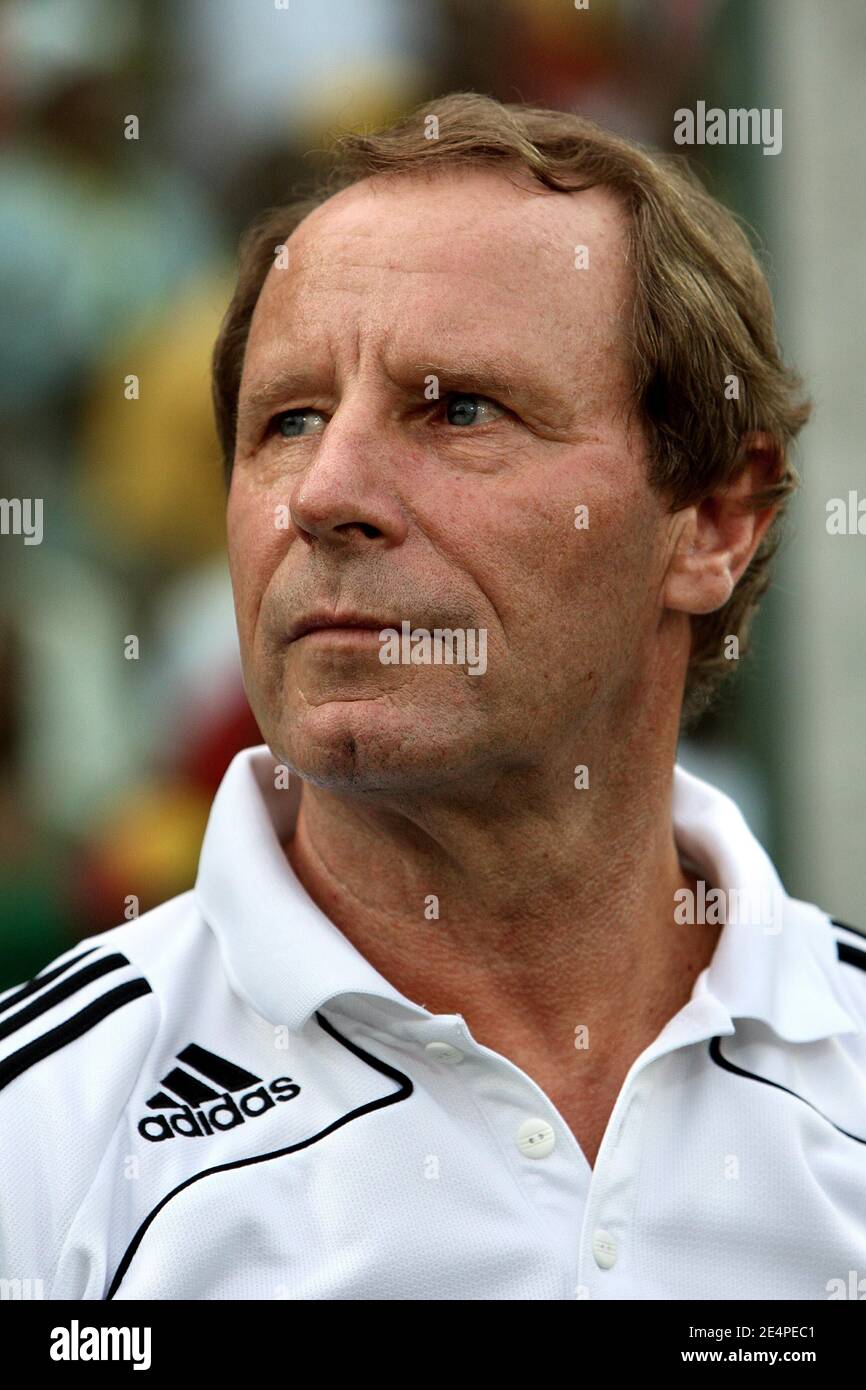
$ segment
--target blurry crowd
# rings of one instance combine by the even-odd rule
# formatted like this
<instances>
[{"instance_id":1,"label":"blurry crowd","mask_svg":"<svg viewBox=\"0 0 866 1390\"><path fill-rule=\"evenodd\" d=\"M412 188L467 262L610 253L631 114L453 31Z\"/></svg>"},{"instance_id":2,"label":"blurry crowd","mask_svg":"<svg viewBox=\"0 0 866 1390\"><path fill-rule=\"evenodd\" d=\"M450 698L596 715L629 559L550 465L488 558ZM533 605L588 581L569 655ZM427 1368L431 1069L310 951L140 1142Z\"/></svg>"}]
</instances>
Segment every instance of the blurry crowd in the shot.
<instances>
[{"instance_id":1,"label":"blurry crowd","mask_svg":"<svg viewBox=\"0 0 866 1390\"><path fill-rule=\"evenodd\" d=\"M498 97L576 109L636 138L671 146L670 112L698 93L725 5L705 0L594 0L586 10L565 0L114 0L0 0L0 498L43 498L44 538L38 546L0 535L0 988L24 978L79 939L191 887L211 796L234 752L261 739L243 694L224 551L224 491L210 404L209 357L231 291L237 235L255 211L305 191L334 131L383 121L451 89L472 88ZM138 378L138 399L128 400L129 377Z\"/></svg>"}]
</instances>

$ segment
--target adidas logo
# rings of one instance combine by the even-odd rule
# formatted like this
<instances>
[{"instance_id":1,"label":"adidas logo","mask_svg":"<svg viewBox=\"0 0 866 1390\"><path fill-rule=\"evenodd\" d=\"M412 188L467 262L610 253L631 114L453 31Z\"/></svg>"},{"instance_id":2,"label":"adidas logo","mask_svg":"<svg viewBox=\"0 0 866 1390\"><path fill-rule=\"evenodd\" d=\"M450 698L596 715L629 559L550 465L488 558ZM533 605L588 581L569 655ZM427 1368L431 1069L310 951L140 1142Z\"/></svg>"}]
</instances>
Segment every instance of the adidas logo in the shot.
<instances>
[{"instance_id":1,"label":"adidas logo","mask_svg":"<svg viewBox=\"0 0 866 1390\"><path fill-rule=\"evenodd\" d=\"M200 1137L231 1129L274 1108L276 1103L293 1099L301 1088L288 1077L278 1077L266 1086L260 1077L192 1042L177 1055L177 1059L186 1065L173 1067L161 1080L162 1090L157 1091L146 1103L154 1111L174 1111L170 1114L148 1115L139 1120L138 1130L142 1137L152 1142L159 1142L176 1137ZM233 1093L244 1092L235 1100Z\"/></svg>"}]
</instances>

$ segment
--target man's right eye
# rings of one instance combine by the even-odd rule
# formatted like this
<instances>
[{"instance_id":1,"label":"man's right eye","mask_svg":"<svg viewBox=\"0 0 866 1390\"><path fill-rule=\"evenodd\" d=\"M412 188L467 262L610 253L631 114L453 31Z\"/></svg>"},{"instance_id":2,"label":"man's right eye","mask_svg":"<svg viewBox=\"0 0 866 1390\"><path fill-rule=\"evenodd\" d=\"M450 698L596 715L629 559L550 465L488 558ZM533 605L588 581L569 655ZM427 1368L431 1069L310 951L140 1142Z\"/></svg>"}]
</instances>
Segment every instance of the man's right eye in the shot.
<instances>
[{"instance_id":1,"label":"man's right eye","mask_svg":"<svg viewBox=\"0 0 866 1390\"><path fill-rule=\"evenodd\" d=\"M305 408L282 412L273 418L272 427L275 433L284 438L292 438L299 437L308 432L305 427L308 421L315 422L312 432L319 432L324 427L325 421L324 417L320 412Z\"/></svg>"}]
</instances>

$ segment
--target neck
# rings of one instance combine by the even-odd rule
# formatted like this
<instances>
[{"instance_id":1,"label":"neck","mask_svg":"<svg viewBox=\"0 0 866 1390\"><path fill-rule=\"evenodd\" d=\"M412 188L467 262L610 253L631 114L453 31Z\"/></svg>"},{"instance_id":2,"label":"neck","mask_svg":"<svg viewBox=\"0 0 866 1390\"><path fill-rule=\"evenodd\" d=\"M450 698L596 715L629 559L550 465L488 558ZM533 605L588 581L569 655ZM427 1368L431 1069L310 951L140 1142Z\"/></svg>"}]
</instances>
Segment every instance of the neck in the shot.
<instances>
[{"instance_id":1,"label":"neck","mask_svg":"<svg viewBox=\"0 0 866 1390\"><path fill-rule=\"evenodd\" d=\"M561 774L563 759L514 786L489 786L482 804L427 801L385 810L305 783L293 840L286 849L293 869L312 898L357 948L398 990L435 1013L462 1014L477 1040L514 1056L547 1047L552 1053L573 1044L575 1026L584 1024L607 1042L607 1066L643 1048L687 1000L697 974L708 963L719 932L711 927L684 927L674 922L674 892L696 884L680 865L672 830L671 811L675 730L667 745L650 756L619 739L616 756L593 760L591 788L579 791Z\"/></svg>"}]
</instances>

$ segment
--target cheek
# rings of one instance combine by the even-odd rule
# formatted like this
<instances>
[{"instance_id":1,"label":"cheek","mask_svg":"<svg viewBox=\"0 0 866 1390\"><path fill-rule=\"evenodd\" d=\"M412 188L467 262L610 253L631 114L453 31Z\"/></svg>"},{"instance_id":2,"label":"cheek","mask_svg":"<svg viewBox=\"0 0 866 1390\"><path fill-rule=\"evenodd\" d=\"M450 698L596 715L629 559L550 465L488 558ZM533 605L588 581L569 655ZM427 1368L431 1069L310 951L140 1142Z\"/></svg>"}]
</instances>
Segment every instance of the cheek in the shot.
<instances>
[{"instance_id":1,"label":"cheek","mask_svg":"<svg viewBox=\"0 0 866 1390\"><path fill-rule=\"evenodd\" d=\"M285 525L285 519L277 515L277 505L266 492L251 489L238 477L233 480L228 500L226 517L228 556L239 631L242 642L251 637L263 595L290 542L290 532Z\"/></svg>"},{"instance_id":2,"label":"cheek","mask_svg":"<svg viewBox=\"0 0 866 1390\"><path fill-rule=\"evenodd\" d=\"M562 474L510 512L517 524L508 523L499 565L494 572L495 600L498 611L509 610L528 628L531 618L534 641L546 651L581 650L586 654L622 634L643 607L652 588L655 565L653 547L658 521L641 481L612 466L610 457L582 457L570 476Z\"/></svg>"}]
</instances>

